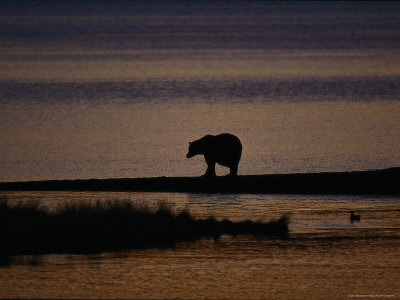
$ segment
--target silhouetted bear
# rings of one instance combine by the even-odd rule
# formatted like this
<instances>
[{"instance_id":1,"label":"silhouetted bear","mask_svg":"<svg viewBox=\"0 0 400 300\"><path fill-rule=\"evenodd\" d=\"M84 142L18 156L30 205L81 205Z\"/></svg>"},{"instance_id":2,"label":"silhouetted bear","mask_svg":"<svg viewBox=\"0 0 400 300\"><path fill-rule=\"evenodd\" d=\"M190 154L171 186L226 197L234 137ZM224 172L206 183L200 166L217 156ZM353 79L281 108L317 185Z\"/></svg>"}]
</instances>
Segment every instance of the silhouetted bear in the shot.
<instances>
[{"instance_id":1,"label":"silhouetted bear","mask_svg":"<svg viewBox=\"0 0 400 300\"><path fill-rule=\"evenodd\" d=\"M242 150L242 144L237 136L227 133L223 133L218 135L207 135L202 138L189 143L189 150L186 156L188 159L199 154L203 155L208 166L206 173L202 176L216 176L215 169L215 163L231 168L229 175L233 177L237 176L239 162L241 158Z\"/></svg>"}]
</instances>

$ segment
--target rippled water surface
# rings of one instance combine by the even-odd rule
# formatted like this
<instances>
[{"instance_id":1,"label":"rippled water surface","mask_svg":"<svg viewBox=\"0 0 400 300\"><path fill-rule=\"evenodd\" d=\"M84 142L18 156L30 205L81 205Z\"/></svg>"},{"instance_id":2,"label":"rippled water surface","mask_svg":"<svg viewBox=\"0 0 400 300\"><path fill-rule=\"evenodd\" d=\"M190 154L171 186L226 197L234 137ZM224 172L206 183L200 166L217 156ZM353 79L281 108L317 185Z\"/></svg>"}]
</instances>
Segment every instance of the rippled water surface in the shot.
<instances>
[{"instance_id":1,"label":"rippled water surface","mask_svg":"<svg viewBox=\"0 0 400 300\"><path fill-rule=\"evenodd\" d=\"M400 290L398 285L400 262L398 258L400 247L400 213L398 197L355 196L279 195L258 195L158 193L14 192L1 194L9 199L30 200L34 199L42 201L43 206L55 208L64 201L90 201L120 199L156 204L160 201L173 203L176 210L188 207L194 216L201 218L213 216L219 219L226 218L233 220L268 220L279 217L283 213L290 215L290 238L286 240L257 239L243 236L232 237L224 236L217 241L207 239L178 245L175 249L158 249L115 252L92 255L59 255L25 256L14 258L11 265L2 267L0 274L0 297L92 298L236 298L247 299L251 298L298 299L309 298L320 299L322 295L329 294L329 298L342 299L354 295L382 295L398 297ZM361 222L350 223L349 210L354 210L361 215Z\"/></svg>"},{"instance_id":2,"label":"rippled water surface","mask_svg":"<svg viewBox=\"0 0 400 300\"><path fill-rule=\"evenodd\" d=\"M45 294L51 298L145 298L224 298L245 299L254 298L295 299L312 298L319 299L326 296L330 299L343 299L353 295L385 295L392 298L399 293L399 288L396 284L400 278L398 273L399 263L397 253L400 246L399 241L375 240L373 250L368 240L357 241L358 247L354 247L352 240L338 241L316 241L310 240L279 242L244 239L233 240L222 238L218 245L211 241L200 241L193 244L182 245L173 250L153 250L103 254L96 256L65 256L51 255L33 259L27 264L12 266L12 270L2 269L2 287L7 289L7 296L20 297L41 297ZM375 258L378 251L380 259Z\"/></svg>"},{"instance_id":3,"label":"rippled water surface","mask_svg":"<svg viewBox=\"0 0 400 300\"><path fill-rule=\"evenodd\" d=\"M0 2L0 181L169 176L197 176L204 173L206 166L202 157L186 159L187 143L208 134L231 132L240 137L244 148L238 174L255 174L365 170L400 166L400 5L395 2L212 2L137 1L91 2ZM88 201L120 199L150 203L169 202L178 210L187 206L199 218L211 216L236 220L267 220L290 214L290 238L286 240L260 240L248 237L222 237L219 241L205 240L179 245L174 249L157 249L86 255L51 255L12 257L11 264L0 266L0 298L210 298L307 299L365 297L399 297L400 204L398 196L261 195L141 193L1 192L0 197L12 201L37 199L46 207L53 208L65 201ZM361 215L361 222L349 222L350 209ZM216 173L223 176L229 170L219 166Z\"/></svg>"}]
</instances>

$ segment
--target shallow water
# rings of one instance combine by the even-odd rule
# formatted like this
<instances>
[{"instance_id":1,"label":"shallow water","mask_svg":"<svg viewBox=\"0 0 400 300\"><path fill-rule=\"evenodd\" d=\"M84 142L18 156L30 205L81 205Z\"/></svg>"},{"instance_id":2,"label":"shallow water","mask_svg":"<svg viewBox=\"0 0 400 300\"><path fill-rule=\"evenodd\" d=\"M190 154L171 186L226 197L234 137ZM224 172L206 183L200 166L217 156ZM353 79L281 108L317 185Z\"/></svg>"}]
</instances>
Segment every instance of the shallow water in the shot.
<instances>
[{"instance_id":1,"label":"shallow water","mask_svg":"<svg viewBox=\"0 0 400 300\"><path fill-rule=\"evenodd\" d=\"M6 2L0 2L0 181L168 176L199 176L206 168L203 158L185 159L188 142L208 134L231 132L240 137L244 148L238 174L255 174L365 170L400 166L400 5L395 2L228 2L119 1L94 3L62 2ZM289 240L258 240L248 237L223 237L217 242L205 240L179 245L174 249L158 249L87 255L50 255L13 258L12 264L0 268L0 298L257 298L306 299L368 297L400 297L399 259L400 206L398 197L356 196L188 194L171 193L1 192L0 197L11 201L37 199L52 209L64 201L88 201L122 199L152 203L168 201L178 209L188 206L196 217L214 216L218 218L268 220L289 212L291 219ZM349 210L361 214L361 222L349 223ZM217 167L218 175L227 174L227 168Z\"/></svg>"},{"instance_id":2,"label":"shallow water","mask_svg":"<svg viewBox=\"0 0 400 300\"><path fill-rule=\"evenodd\" d=\"M355 248L353 240L338 241L300 240L279 242L271 241L258 241L243 238L233 239L222 238L218 245L211 241L200 241L193 244L181 245L173 250L153 250L110 253L94 256L68 256L52 255L41 257L36 257L27 264L23 263L2 269L1 276L2 295L9 297L36 297L63 298L205 298L263 299L267 298L282 299L319 299L328 295L329 299L342 299L354 295L385 295L392 298L399 295L399 262L397 254L400 246L399 240L390 241L379 239L374 241L373 246L369 240L358 240Z\"/></svg>"},{"instance_id":3,"label":"shallow water","mask_svg":"<svg viewBox=\"0 0 400 300\"><path fill-rule=\"evenodd\" d=\"M383 295L387 297L398 297L400 293L399 283L400 217L399 197L356 196L280 195L258 195L159 193L43 192L13 192L0 194L11 200L41 200L43 206L55 208L64 201L90 201L120 199L156 204L160 201L173 203L176 210L188 207L192 214L200 218L212 215L218 219L227 218L233 220L268 220L279 217L283 213L290 215L290 238L286 240L265 240L242 236L233 237L223 236L218 242L212 239L180 244L174 249L161 249L139 250L104 253L96 255L58 255L24 256L12 259L11 265L2 267L0 274L0 297L93 298L223 298L246 299L252 298L297 299L318 299L328 294L331 299L341 299L356 295ZM349 216L350 209L361 215L361 222L350 223Z\"/></svg>"}]
</instances>

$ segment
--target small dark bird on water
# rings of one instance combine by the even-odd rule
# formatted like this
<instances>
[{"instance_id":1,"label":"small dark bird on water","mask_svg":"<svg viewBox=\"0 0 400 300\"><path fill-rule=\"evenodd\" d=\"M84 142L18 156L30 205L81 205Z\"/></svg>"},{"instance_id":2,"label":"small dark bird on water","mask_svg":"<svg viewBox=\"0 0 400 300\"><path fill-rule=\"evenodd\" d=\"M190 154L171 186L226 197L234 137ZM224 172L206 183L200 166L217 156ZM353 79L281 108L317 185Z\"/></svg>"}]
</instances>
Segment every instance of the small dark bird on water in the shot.
<instances>
[{"instance_id":1,"label":"small dark bird on water","mask_svg":"<svg viewBox=\"0 0 400 300\"><path fill-rule=\"evenodd\" d=\"M350 211L350 220L351 222L356 221L360 221L361 216L360 215L356 215L355 216L354 211Z\"/></svg>"}]
</instances>

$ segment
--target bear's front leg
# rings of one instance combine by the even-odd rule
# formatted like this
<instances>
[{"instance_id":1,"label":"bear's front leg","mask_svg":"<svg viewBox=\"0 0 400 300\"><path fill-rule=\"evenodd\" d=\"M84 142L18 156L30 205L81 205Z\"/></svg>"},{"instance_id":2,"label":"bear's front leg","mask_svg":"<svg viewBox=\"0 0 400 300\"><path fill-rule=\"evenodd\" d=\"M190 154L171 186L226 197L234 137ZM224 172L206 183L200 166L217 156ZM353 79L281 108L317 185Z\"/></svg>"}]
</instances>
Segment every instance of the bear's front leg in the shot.
<instances>
[{"instance_id":1,"label":"bear's front leg","mask_svg":"<svg viewBox=\"0 0 400 300\"><path fill-rule=\"evenodd\" d=\"M214 177L216 176L215 167L215 162L211 161L207 161L206 159L206 162L208 166L206 172L203 176L204 177Z\"/></svg>"},{"instance_id":2,"label":"bear's front leg","mask_svg":"<svg viewBox=\"0 0 400 300\"><path fill-rule=\"evenodd\" d=\"M230 167L230 173L226 176L233 177L237 177L238 168L237 164L236 166Z\"/></svg>"}]
</instances>

